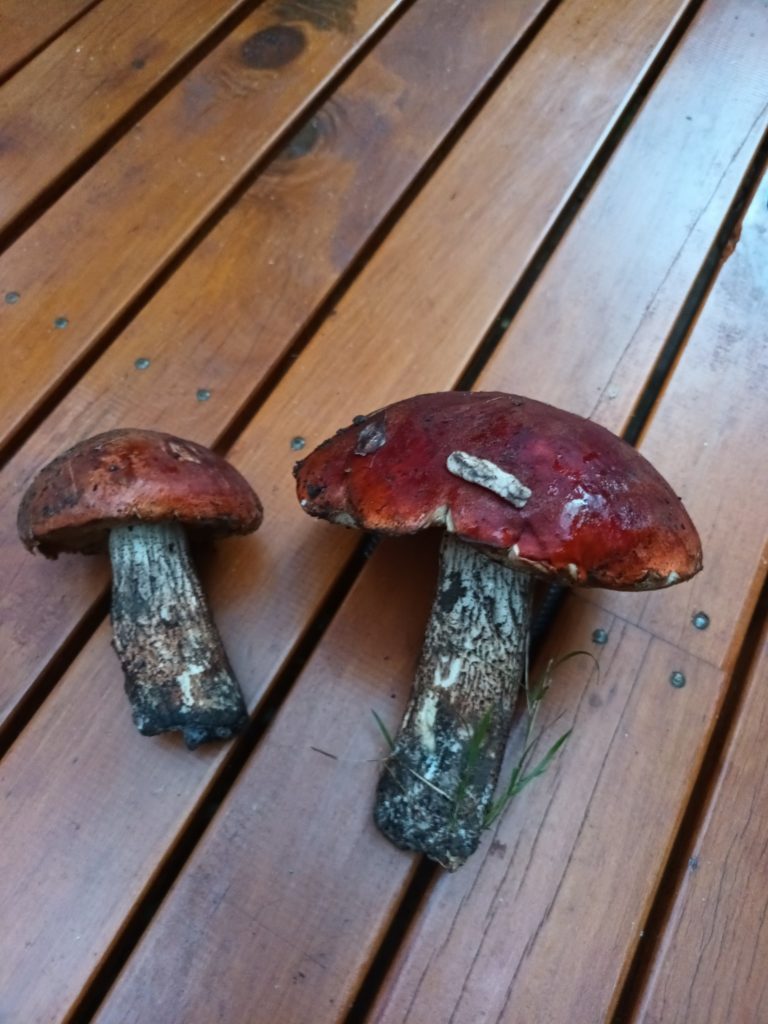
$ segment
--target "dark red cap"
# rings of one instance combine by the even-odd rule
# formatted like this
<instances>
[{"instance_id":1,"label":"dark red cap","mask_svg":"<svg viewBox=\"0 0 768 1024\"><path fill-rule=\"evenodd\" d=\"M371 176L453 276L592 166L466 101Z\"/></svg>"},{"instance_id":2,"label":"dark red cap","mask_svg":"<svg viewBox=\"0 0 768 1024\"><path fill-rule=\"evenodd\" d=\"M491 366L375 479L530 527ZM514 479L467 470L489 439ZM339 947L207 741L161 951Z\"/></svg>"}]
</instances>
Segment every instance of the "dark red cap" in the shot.
<instances>
[{"instance_id":1,"label":"dark red cap","mask_svg":"<svg viewBox=\"0 0 768 1024\"><path fill-rule=\"evenodd\" d=\"M262 519L262 507L256 494L238 471L221 457L201 445L163 433L131 428L110 431L80 442L40 470L23 497L18 516L18 533L26 546L54 558L60 551L94 551L104 546L110 528L128 523L175 521L189 527L208 530L219 535L248 533L258 528Z\"/></svg>"},{"instance_id":2,"label":"dark red cap","mask_svg":"<svg viewBox=\"0 0 768 1024\"><path fill-rule=\"evenodd\" d=\"M413 397L356 420L295 466L300 504L309 514L347 525L390 534L410 533L441 524L464 540L483 546L492 557L546 577L560 577L564 582L627 590L663 587L689 578L701 568L701 544L693 523L669 485L639 452L598 424L534 400L506 394L449 392Z\"/></svg>"}]
</instances>

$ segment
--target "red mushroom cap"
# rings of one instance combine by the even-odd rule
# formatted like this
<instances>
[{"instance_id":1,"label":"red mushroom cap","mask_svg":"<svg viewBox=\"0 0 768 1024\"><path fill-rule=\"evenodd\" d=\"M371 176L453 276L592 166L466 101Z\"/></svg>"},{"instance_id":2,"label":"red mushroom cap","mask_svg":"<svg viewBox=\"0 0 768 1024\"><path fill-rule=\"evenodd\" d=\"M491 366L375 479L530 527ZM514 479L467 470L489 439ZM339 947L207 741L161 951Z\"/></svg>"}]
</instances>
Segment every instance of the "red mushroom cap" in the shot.
<instances>
[{"instance_id":1,"label":"red mushroom cap","mask_svg":"<svg viewBox=\"0 0 768 1024\"><path fill-rule=\"evenodd\" d=\"M32 481L21 502L18 517L19 536L27 547L54 558L61 551L94 551L105 546L109 530L116 525L170 521L222 535L255 531L262 521L262 507L255 492L237 470L217 454L196 443L153 431L127 428L110 431L82 441L46 465Z\"/></svg>"},{"instance_id":2,"label":"red mushroom cap","mask_svg":"<svg viewBox=\"0 0 768 1024\"><path fill-rule=\"evenodd\" d=\"M299 501L309 514L347 525L392 534L410 533L441 524L464 540L483 546L490 556L547 577L561 577L565 582L628 590L661 587L687 579L701 569L701 547L697 532L682 504L663 478L639 452L598 424L534 400L507 394L447 392L413 397L357 419L295 466ZM490 471L492 488L523 485L517 496L503 497L480 479ZM480 459L480 475L462 470L461 463Z\"/></svg>"}]
</instances>

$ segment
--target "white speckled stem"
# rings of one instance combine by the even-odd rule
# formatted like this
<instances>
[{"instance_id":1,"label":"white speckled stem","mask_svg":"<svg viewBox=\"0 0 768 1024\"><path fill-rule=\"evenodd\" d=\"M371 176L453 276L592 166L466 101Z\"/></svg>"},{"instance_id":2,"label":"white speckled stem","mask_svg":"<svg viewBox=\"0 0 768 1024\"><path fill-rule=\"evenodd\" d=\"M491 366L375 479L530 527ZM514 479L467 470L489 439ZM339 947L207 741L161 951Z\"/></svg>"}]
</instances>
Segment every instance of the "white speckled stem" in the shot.
<instances>
[{"instance_id":1,"label":"white speckled stem","mask_svg":"<svg viewBox=\"0 0 768 1024\"><path fill-rule=\"evenodd\" d=\"M399 733L380 780L375 811L376 824L399 848L421 851L450 870L458 868L477 847L495 789L511 725L518 690L526 665L532 584L529 576L491 560L477 548L446 534L442 547L438 587L414 684L414 690Z\"/></svg>"},{"instance_id":2,"label":"white speckled stem","mask_svg":"<svg viewBox=\"0 0 768 1024\"><path fill-rule=\"evenodd\" d=\"M152 735L168 731L181 731L190 750L203 742L230 738L247 723L247 712L240 689L232 672L191 561L184 528L174 523L119 527L111 530L109 546L113 572L112 608L113 644L125 674L125 686L132 708L134 721L141 734Z\"/></svg>"}]
</instances>

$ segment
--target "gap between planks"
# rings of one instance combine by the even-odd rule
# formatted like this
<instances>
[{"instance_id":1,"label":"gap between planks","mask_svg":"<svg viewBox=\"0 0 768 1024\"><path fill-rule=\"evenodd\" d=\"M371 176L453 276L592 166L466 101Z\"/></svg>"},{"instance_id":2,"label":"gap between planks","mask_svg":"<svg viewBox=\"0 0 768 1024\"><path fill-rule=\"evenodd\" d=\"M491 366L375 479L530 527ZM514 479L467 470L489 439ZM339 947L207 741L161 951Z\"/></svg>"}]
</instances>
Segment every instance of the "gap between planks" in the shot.
<instances>
[{"instance_id":1,"label":"gap between planks","mask_svg":"<svg viewBox=\"0 0 768 1024\"><path fill-rule=\"evenodd\" d=\"M735 664L730 684L697 778L644 925L644 941L637 946L611 1018L611 1024L624 1024L639 1019L639 1009L645 1000L649 1000L654 970L661 972L659 961L661 949L670 937L670 930L674 925L673 917L689 872L696 869L694 859L699 841L714 802L718 797L723 776L727 769L726 756L743 725L742 716L755 684L755 674L765 656L766 630L768 623L768 580L765 580ZM744 942L749 943L748 934L744 933Z\"/></svg>"},{"instance_id":2,"label":"gap between planks","mask_svg":"<svg viewBox=\"0 0 768 1024\"><path fill-rule=\"evenodd\" d=\"M14 0L4 4L3 18L7 20L3 33L5 50L0 61L0 86L92 9L101 0L81 0L74 4L46 3L38 2L32 7L27 0ZM20 27L18 19L22 19L34 10L34 24ZM16 20L15 36L7 25Z\"/></svg>"}]
</instances>

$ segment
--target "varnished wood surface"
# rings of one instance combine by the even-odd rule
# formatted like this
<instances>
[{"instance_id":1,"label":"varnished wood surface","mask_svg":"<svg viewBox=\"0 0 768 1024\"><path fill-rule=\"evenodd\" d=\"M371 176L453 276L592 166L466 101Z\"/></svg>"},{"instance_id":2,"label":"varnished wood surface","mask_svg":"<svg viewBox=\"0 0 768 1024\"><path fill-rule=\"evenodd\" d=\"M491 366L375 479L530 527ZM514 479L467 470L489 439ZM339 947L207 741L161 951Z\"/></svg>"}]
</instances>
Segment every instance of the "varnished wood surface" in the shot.
<instances>
[{"instance_id":1,"label":"varnished wood surface","mask_svg":"<svg viewBox=\"0 0 768 1024\"><path fill-rule=\"evenodd\" d=\"M310 446L337 428L339 395L354 394L361 370L367 383L354 408L365 411L412 390L451 386L544 235L554 212L575 189L583 164L605 131L604 117L615 119L632 96L632 86L647 58L678 13L677 2L658 5L652 18L638 11L635 27L618 1L576 33L593 8L586 0L558 10L536 42L547 47L545 60L531 48L466 136L439 168L431 188L418 196L365 273L371 288L357 288L340 311L327 321L306 352L254 419L242 447L258 462L243 465L256 482L272 476L293 521L284 536L289 558L297 558L298 537L306 536L311 525L295 511L290 476L284 475L294 456L287 446L292 436L303 435ZM190 304L199 317L219 293L192 287L172 293L167 308L162 293L71 391L8 466L0 479L18 498L30 474L77 429L81 434L133 422L141 411L143 421L211 444L258 385L265 362L293 339L282 332L298 286L260 311L254 330L236 311L256 293L243 262L245 298L212 307L224 317L211 348L188 342L210 336L210 325L181 321L186 330L176 336L176 317ZM22 698L104 584L103 568L85 564L32 565L17 543L12 520L6 519L7 534L0 537L5 565L24 599L5 597L35 611L34 616L0 618L12 634L4 649L14 669L7 674L6 714ZM260 263L268 295L280 294L286 278L271 269L287 267L303 281L316 247L310 235L303 249L293 248L294 229L282 232L283 188L290 193L290 178L272 190L269 176L258 189L253 207L266 221L278 250ZM585 75L580 62L585 39L594 31L607 40L620 22L634 44L606 51L600 91L590 87L579 108L581 131L568 135L574 117L567 85L562 84L560 100L548 92L553 62L558 61L563 81L569 70ZM329 566L319 563L317 572L303 565L305 606L289 597L287 610L275 597L267 604L273 618L263 625L268 636L288 636L289 650L307 612L327 590ZM304 158L314 211L334 189L335 170L318 149ZM522 181L508 180L505 169L512 145L529 164L521 214ZM501 212L472 200L499 185L511 188L510 202ZM461 264L452 256L470 218L483 245L470 245ZM336 225L317 249L335 266ZM135 359L149 357L169 374L157 380L155 369L136 374ZM546 141L534 161L525 140L535 129ZM430 254L410 270L404 255L416 244ZM227 227L248 229L251 219L233 211ZM329 557L337 567L344 558L345 542L337 540ZM277 648L261 671L272 671L286 648ZM201 262L215 241L214 232L198 251ZM273 308L281 319L273 326L261 321ZM398 338L399 359L391 360L389 339ZM195 397L201 387L212 392L204 404ZM171 351L157 357L157 346L166 339ZM487 146L488 158L478 163L475 151ZM370 201L362 178L360 202ZM156 308L161 316L156 330L151 320ZM425 368L418 385L414 373L419 365ZM423 341L440 336L440 348ZM444 217L441 205L450 204L450 218ZM293 216L301 221L303 201ZM208 257L202 272L210 279Z\"/></svg>"},{"instance_id":2,"label":"varnished wood surface","mask_svg":"<svg viewBox=\"0 0 768 1024\"><path fill-rule=\"evenodd\" d=\"M3 45L0 51L0 80L8 77L25 62L41 50L69 25L100 0L45 0L32 4L25 0L5 0L0 15L0 29L3 39Z\"/></svg>"},{"instance_id":3,"label":"varnished wood surface","mask_svg":"<svg viewBox=\"0 0 768 1024\"><path fill-rule=\"evenodd\" d=\"M145 0L128 5L121 0L103 0L21 69L3 88L0 99L3 146L0 152L0 233L136 104L138 100L166 75L228 15L238 8L237 0L171 0L161 5Z\"/></svg>"},{"instance_id":4,"label":"varnished wood surface","mask_svg":"<svg viewBox=\"0 0 768 1024\"><path fill-rule=\"evenodd\" d=\"M759 797L750 781L759 770L759 722L764 657L753 666L742 703L732 700L733 676L766 574L763 453L765 407L765 189L740 196L765 161L768 15L758 0L643 5L480 1L268 0L231 27L126 129L28 226L0 258L0 298L5 356L3 416L7 460L0 475L2 713L10 748L0 763L4 841L0 849L0 1019L13 1021L343 1022L390 925L399 922L393 963L360 1021L609 1021L628 980L635 1019L729 1022L724 995L741 985L744 1014L759 996L761 932ZM625 430L651 381L657 393L639 443L683 496L704 537L706 569L692 585L642 597L589 593L568 599L539 658L582 648L598 656L562 665L545 709L542 750L571 723L575 733L554 767L516 801L472 861L454 876L436 875L406 930L400 904L419 861L390 847L372 827L369 806L384 747L372 710L394 730L406 698L434 581L434 538L387 543L345 576L357 538L300 513L289 474L300 441L308 448L354 416L405 394L455 386L470 365L474 387L524 391ZM204 561L205 583L229 653L258 722L267 697L281 701L263 736L189 753L175 737L141 738L132 727L105 621L90 634L103 600L108 570L100 559L31 559L14 538L15 504L34 467L79 436L123 424L155 426L223 446L265 499L266 521L257 536L227 542ZM235 5L197 2L188 26L165 31L159 78ZM30 69L56 67L56 48L111 5L104 0L31 59L0 90L0 101L40 86ZM706 874L680 870L658 888L672 848L708 849ZM114 112L92 103L102 133L143 94L120 82ZM734 202L744 200L750 212L716 268ZM713 772L709 756L718 715L733 734ZM534 259L538 279L520 307L504 307ZM339 585L336 617L294 652ZM224 801L180 861L177 845L201 830L211 792ZM47 336L40 328L70 296L68 325ZM694 836L678 831L691 802L703 802ZM569 203L578 211L561 240L549 231ZM500 313L513 320L492 349L485 339ZM741 899L753 906L741 935L730 924ZM731 827L744 837L745 861L728 855ZM682 347L656 381L668 338ZM133 40L150 30L120 8ZM306 45L278 59L296 29ZM642 936L651 906L662 931ZM695 610L711 616L708 630L692 627ZM175 881L161 905L153 886ZM592 643L594 628L607 629L607 645ZM672 671L685 673L684 689L669 685ZM270 67L242 67L248 53ZM104 96L118 79L104 69Z\"/></svg>"},{"instance_id":5,"label":"varnished wood surface","mask_svg":"<svg viewBox=\"0 0 768 1024\"><path fill-rule=\"evenodd\" d=\"M765 685L768 678L768 637L763 633L758 650L759 655L747 681L746 691L736 729L726 750L701 826L689 841L690 854L672 910L672 916L661 939L646 993L635 1019L650 1024L673 1024L697 1020L759 1020L768 995L763 967L767 956L765 890L766 866L765 817L767 768L765 739L766 719Z\"/></svg>"},{"instance_id":6,"label":"varnished wood surface","mask_svg":"<svg viewBox=\"0 0 768 1024\"><path fill-rule=\"evenodd\" d=\"M675 480L702 534L706 562L694 605L681 588L652 596L600 594L589 622L609 632L608 657L613 642L638 629L648 648L640 660L641 677L632 675L630 659L603 660L594 702L623 709L605 749L569 744L554 797L532 791L524 819L510 814L495 838L512 849L520 828L536 830L533 839L543 858L516 854L511 869L489 857L473 871L440 880L400 962L395 967L374 1020L417 1021L427 1012L468 1022L476 1018L478 993L490 1018L514 1022L521 1006L532 1020L566 1020L570 1011L580 1020L608 1020L671 844L708 740L725 698L735 639L741 640L758 590L765 578L766 518L746 512L765 500L767 479L750 457L759 451L743 443L744 430L765 431L765 406L759 411L743 396L765 383L766 336L754 328L763 315L767 294L747 272L738 279L752 294L753 310L718 318L717 307L729 304L730 276L726 265L644 437L640 448L671 479ZM744 228L736 254L750 267L763 268L766 186L751 206L755 228ZM723 380L718 355L740 321L752 324L753 343L729 364L728 380ZM594 729L579 725L580 716L594 713L578 692L564 705L565 720L594 737ZM745 552L738 584L722 585L721 553ZM583 807L570 841L562 831L557 853L547 843L547 836L579 805ZM530 921L520 942L506 943L507 923L497 904ZM566 649L585 647L597 653L586 627L579 636L566 634ZM694 628L691 608L706 612L712 624L705 631ZM590 930L574 951L571 930L577 920ZM683 672L687 684L679 691L669 684L672 671ZM679 1021L729 1020L728 1016L682 1015ZM636 710L633 705L635 682L646 694ZM662 605L650 624L647 608ZM654 651L665 653L649 672ZM719 471L710 461L726 459ZM545 984L555 974L558 985Z\"/></svg>"},{"instance_id":7,"label":"varnished wood surface","mask_svg":"<svg viewBox=\"0 0 768 1024\"><path fill-rule=\"evenodd\" d=\"M0 327L5 342L15 354L14 375L0 379L0 443L7 441L162 267L304 111L384 19L401 4L403 0L359 0L350 31L322 30L304 22L283 26L276 14L279 0L269 0L249 16L142 119L130 128L86 175L1 258L0 276L20 298L15 304L0 306ZM76 242L79 256L77 261L62 260L61 252ZM82 274L83 265L92 268L92 276Z\"/></svg>"},{"instance_id":8,"label":"varnished wood surface","mask_svg":"<svg viewBox=\"0 0 768 1024\"><path fill-rule=\"evenodd\" d=\"M688 840L690 858L653 963L649 987L636 1020L676 1024L693 1020L751 1020L756 1009L765 1005L766 977L762 967L768 956L766 929L766 797L765 734L768 652L765 631L759 640L732 736L723 754L698 829ZM709 429L721 437L719 444L706 440L706 449L692 472L703 490L705 475L719 483L711 492L723 495L717 515L709 515L720 535L709 540L713 555L709 570L712 577L728 579L728 552L745 550L764 573L768 557L765 517L744 515L743 510L765 500L768 489L765 471L756 465L760 448L751 441L768 431L768 408L760 399L768 371L768 340L765 329L768 301L765 270L768 253L768 185L765 181L746 216L738 245L723 269L718 284L703 312L696 332L706 341L703 372L698 375L696 390L672 399L710 407L712 384L722 377L723 358L729 358L728 385L755 407L748 426L745 417L730 416L726 424L715 408ZM746 336L751 342L735 374L732 357ZM713 627L719 625L724 609L718 605L712 615ZM726 623L733 620L730 609L726 609Z\"/></svg>"},{"instance_id":9,"label":"varnished wood surface","mask_svg":"<svg viewBox=\"0 0 768 1024\"><path fill-rule=\"evenodd\" d=\"M436 95L429 88L445 59L438 45L424 59L415 44L435 19L435 1L414 8L285 149L78 384L0 474L0 489L7 487L7 508L12 508L31 473L76 430L81 434L139 422L214 443L277 365L315 309L346 270L446 132L540 8L534 3L510 22L506 0L476 3L469 19L478 40L461 60L461 68ZM17 544L12 517L0 523L5 569L25 593L21 605L40 610L37 596L47 595L44 615L10 615L21 594L5 592L9 613L0 615L0 631L9 669L0 715L6 719L104 588L103 568L85 560L32 564ZM462 4L454 3L452 18L440 0L440 29L431 31L437 42L446 34L446 47L467 20ZM200 387L212 393L205 403L196 398ZM146 371L136 371L136 359L149 359ZM506 36L498 30L501 21L510 29Z\"/></svg>"}]
</instances>

